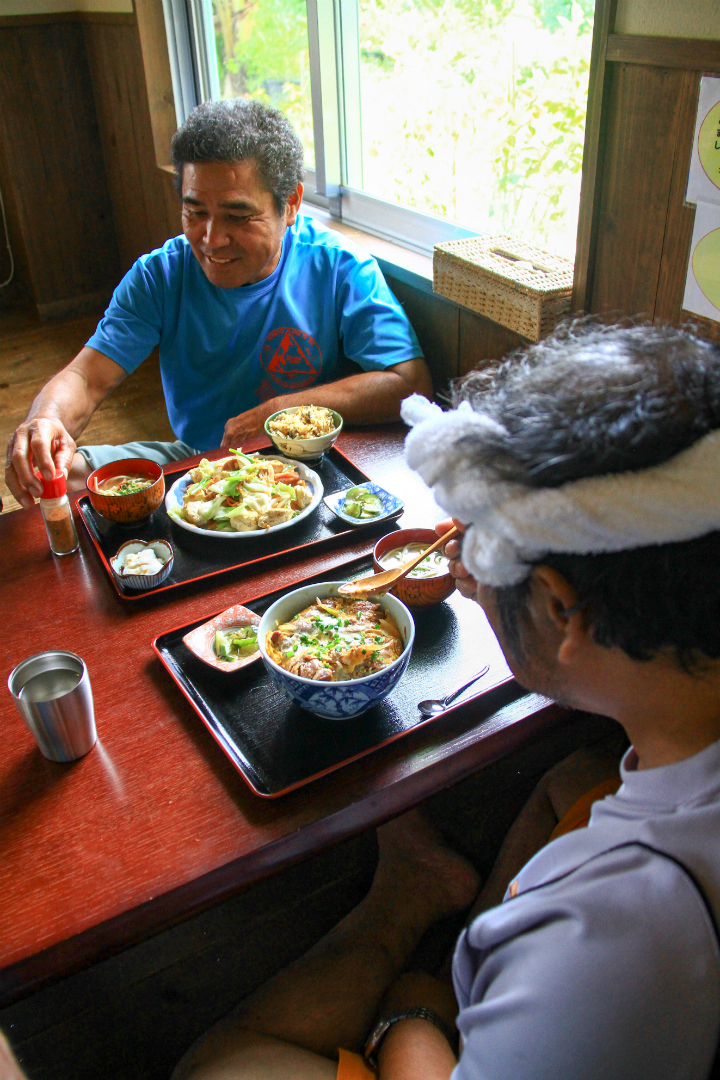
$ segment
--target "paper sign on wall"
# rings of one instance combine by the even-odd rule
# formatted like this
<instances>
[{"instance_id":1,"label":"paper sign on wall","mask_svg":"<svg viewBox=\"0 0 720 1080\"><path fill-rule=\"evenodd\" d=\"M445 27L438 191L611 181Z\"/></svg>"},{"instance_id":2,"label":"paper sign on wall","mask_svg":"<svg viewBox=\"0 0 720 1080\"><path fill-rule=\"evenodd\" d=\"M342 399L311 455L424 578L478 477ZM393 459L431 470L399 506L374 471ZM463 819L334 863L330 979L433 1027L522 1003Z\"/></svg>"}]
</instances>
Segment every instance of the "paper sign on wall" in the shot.
<instances>
[{"instance_id":1,"label":"paper sign on wall","mask_svg":"<svg viewBox=\"0 0 720 1080\"><path fill-rule=\"evenodd\" d=\"M701 82L694 141L686 197L688 202L696 203L705 202L720 204L720 77L702 77Z\"/></svg>"},{"instance_id":2,"label":"paper sign on wall","mask_svg":"<svg viewBox=\"0 0 720 1080\"><path fill-rule=\"evenodd\" d=\"M683 309L716 321L720 321L720 204L698 201L697 206L683 304Z\"/></svg>"}]
</instances>

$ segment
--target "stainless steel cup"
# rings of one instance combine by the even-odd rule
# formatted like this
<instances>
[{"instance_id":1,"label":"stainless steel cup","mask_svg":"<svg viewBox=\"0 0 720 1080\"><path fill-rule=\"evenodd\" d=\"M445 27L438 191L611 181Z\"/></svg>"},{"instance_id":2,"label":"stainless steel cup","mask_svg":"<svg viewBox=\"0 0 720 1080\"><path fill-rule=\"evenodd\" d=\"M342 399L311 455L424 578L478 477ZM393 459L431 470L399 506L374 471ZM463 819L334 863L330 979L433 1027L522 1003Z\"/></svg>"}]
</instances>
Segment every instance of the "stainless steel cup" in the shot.
<instances>
[{"instance_id":1,"label":"stainless steel cup","mask_svg":"<svg viewBox=\"0 0 720 1080\"><path fill-rule=\"evenodd\" d=\"M84 661L74 653L59 650L44 652L33 656L20 663L12 672L8 680L8 688L27 726L36 740L43 755L50 760L58 762L73 761L87 754L96 742L93 699L88 672Z\"/></svg>"}]
</instances>

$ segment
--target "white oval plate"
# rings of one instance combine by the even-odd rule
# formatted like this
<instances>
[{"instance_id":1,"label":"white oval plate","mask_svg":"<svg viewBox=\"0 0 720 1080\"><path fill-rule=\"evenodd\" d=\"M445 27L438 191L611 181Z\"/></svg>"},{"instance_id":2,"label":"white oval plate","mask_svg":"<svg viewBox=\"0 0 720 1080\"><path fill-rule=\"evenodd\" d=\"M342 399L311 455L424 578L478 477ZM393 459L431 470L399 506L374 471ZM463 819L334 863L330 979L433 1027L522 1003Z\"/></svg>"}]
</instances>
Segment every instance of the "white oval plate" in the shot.
<instances>
[{"instance_id":1,"label":"white oval plate","mask_svg":"<svg viewBox=\"0 0 720 1080\"><path fill-rule=\"evenodd\" d=\"M316 509L323 497L323 484L318 474L299 461L290 459L280 454L265 455L283 462L296 468L301 477L310 485L313 491L312 502L295 517L265 530L240 531L220 531L203 529L174 516L170 519L180 527L201 536L227 539L258 538L295 525L308 516ZM178 478L166 494L165 507L167 512L174 508L180 509L183 505L183 496L187 487L191 482L189 471Z\"/></svg>"}]
</instances>

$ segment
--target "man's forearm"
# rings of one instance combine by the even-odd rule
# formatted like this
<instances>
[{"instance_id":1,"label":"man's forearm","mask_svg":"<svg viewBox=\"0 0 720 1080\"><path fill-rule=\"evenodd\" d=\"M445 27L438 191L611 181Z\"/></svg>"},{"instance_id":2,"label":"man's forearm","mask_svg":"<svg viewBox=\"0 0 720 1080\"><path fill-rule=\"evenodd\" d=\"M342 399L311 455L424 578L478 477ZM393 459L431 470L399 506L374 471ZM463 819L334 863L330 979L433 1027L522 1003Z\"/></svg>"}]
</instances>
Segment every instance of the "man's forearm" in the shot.
<instances>
[{"instance_id":1,"label":"man's forearm","mask_svg":"<svg viewBox=\"0 0 720 1080\"><path fill-rule=\"evenodd\" d=\"M391 370L358 373L330 383L315 386L293 393L276 397L265 403L268 415L282 408L305 404L311 404L331 408L340 413L347 424L364 424L390 422L398 419L402 400L416 387ZM432 394L432 386L421 383L420 392Z\"/></svg>"},{"instance_id":2,"label":"man's forearm","mask_svg":"<svg viewBox=\"0 0 720 1080\"><path fill-rule=\"evenodd\" d=\"M85 345L69 365L50 380L35 398L30 408L26 423L36 418L44 418L60 422L74 440L81 434L95 411L113 389L121 383L127 374L120 365L95 349Z\"/></svg>"},{"instance_id":3,"label":"man's forearm","mask_svg":"<svg viewBox=\"0 0 720 1080\"><path fill-rule=\"evenodd\" d=\"M356 374L330 383L313 386L295 393L277 396L227 421L222 442L222 446L240 446L245 440L262 434L265 421L274 412L297 405L310 404L331 408L340 413L347 424L374 424L398 420L401 401L414 391L432 397L432 383L424 361L419 359L401 363L393 368Z\"/></svg>"},{"instance_id":4,"label":"man's forearm","mask_svg":"<svg viewBox=\"0 0 720 1080\"><path fill-rule=\"evenodd\" d=\"M381 1046L379 1056L379 1080L448 1080L457 1062L455 1056L444 1035L433 1025L422 1019L406 1019L390 1028Z\"/></svg>"},{"instance_id":5,"label":"man's forearm","mask_svg":"<svg viewBox=\"0 0 720 1080\"><path fill-rule=\"evenodd\" d=\"M77 439L89 422L97 406L88 389L87 383L80 373L69 367L59 373L44 386L31 404L26 420L28 422L38 417L59 420L64 426L73 439Z\"/></svg>"}]
</instances>

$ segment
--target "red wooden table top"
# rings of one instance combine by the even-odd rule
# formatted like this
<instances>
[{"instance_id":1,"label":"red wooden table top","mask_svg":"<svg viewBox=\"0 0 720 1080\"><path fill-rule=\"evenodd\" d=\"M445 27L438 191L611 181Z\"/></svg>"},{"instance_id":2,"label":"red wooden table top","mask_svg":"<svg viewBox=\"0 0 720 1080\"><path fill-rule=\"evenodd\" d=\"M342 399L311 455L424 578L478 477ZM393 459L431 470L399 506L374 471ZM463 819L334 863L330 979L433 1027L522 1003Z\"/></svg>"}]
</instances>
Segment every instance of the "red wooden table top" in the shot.
<instances>
[{"instance_id":1,"label":"red wooden table top","mask_svg":"<svg viewBox=\"0 0 720 1080\"><path fill-rule=\"evenodd\" d=\"M538 695L527 695L488 716L480 700L276 801L256 798L204 728L150 648L157 633L371 551L372 539L243 576L228 576L129 605L116 595L80 523L81 552L61 559L51 556L38 507L1 517L3 676L28 655L53 647L71 650L85 658L94 690L98 745L87 757L69 766L44 760L5 690L0 696L3 748L0 764L0 1004L5 1004L222 899L266 874L391 817L556 724L560 711ZM394 426L343 433L339 445L375 481L400 495L407 504L401 527L430 526L442 515L421 480L404 465L401 452L404 429Z\"/></svg>"}]
</instances>

